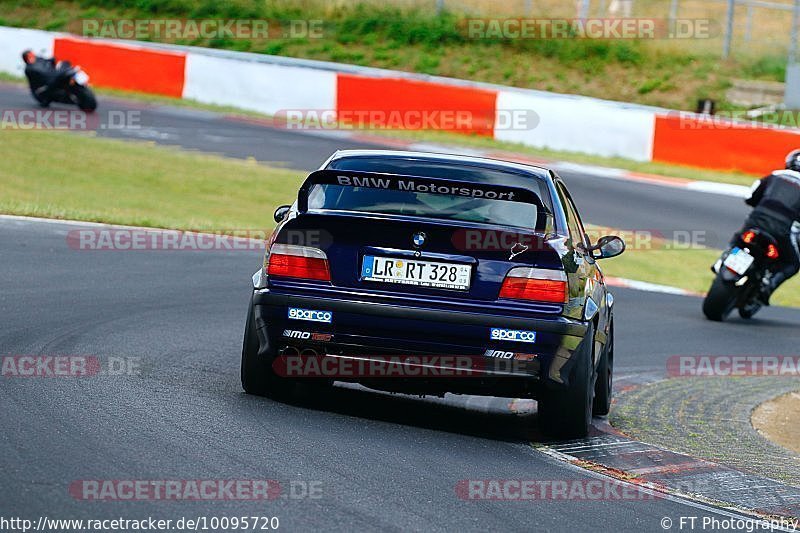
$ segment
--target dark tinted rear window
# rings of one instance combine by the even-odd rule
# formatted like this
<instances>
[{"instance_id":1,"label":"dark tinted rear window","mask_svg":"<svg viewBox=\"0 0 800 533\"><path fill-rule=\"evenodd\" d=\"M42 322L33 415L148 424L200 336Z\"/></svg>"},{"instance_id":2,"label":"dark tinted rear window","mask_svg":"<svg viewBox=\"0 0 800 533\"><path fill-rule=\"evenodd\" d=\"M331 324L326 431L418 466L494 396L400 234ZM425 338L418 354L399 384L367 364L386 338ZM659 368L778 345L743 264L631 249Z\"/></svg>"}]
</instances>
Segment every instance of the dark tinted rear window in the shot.
<instances>
[{"instance_id":1,"label":"dark tinted rear window","mask_svg":"<svg viewBox=\"0 0 800 533\"><path fill-rule=\"evenodd\" d=\"M552 207L547 184L541 179L490 168L441 161L427 161L386 157L353 157L336 160L329 165L329 169L376 172L402 175L441 178L461 181L518 187L533 191L539 198L543 208L530 204L500 200L477 199L416 192L376 190L363 187L344 187L336 185L317 185L309 193L309 209L336 209L442 218L503 225L550 232L553 226Z\"/></svg>"}]
</instances>

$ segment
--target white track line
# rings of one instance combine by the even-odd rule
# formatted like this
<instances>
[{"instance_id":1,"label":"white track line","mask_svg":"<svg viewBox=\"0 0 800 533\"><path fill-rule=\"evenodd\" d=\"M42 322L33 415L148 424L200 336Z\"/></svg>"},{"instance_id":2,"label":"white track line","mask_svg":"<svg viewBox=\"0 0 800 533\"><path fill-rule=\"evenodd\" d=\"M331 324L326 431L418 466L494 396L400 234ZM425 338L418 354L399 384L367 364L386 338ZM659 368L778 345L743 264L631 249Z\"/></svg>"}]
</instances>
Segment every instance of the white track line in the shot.
<instances>
[{"instance_id":1,"label":"white track line","mask_svg":"<svg viewBox=\"0 0 800 533\"><path fill-rule=\"evenodd\" d=\"M628 279L624 278L606 277L606 285L613 287L617 287L637 290L646 292L684 296L690 296L694 297L703 296L702 294L687 290L675 287Z\"/></svg>"}]
</instances>

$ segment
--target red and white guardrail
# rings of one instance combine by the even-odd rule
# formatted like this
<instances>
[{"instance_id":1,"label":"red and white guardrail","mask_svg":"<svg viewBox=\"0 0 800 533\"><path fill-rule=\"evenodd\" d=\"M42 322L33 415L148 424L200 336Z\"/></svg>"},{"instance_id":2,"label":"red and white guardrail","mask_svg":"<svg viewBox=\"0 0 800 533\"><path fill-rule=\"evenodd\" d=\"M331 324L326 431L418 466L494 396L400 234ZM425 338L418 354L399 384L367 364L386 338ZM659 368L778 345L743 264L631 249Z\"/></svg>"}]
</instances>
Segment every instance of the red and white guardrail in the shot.
<instances>
[{"instance_id":1,"label":"red and white guardrail","mask_svg":"<svg viewBox=\"0 0 800 533\"><path fill-rule=\"evenodd\" d=\"M723 120L705 121L695 115L580 96L558 94L353 66L200 48L83 38L44 31L0 27L0 71L21 75L21 51L28 48L80 64L91 76L93 85L196 100L200 102L232 106L273 115L292 110L315 110L340 116L383 116L398 112L434 113L467 111L472 118L468 128L461 127L452 130L543 148L723 170L735 169L757 175L766 173L781 163L786 152L800 146L800 129L759 127ZM502 124L509 112L535 112L535 126L517 128Z\"/></svg>"}]
</instances>

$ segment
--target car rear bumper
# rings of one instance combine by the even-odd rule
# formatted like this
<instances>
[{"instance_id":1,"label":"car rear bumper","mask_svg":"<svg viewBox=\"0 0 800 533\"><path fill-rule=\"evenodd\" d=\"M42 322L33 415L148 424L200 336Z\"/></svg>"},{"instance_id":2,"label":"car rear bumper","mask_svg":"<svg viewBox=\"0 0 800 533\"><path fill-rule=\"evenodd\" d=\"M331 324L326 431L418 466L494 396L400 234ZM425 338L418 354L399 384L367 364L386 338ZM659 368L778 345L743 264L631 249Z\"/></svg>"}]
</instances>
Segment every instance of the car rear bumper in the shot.
<instances>
[{"instance_id":1,"label":"car rear bumper","mask_svg":"<svg viewBox=\"0 0 800 533\"><path fill-rule=\"evenodd\" d=\"M267 351L274 356L311 357L317 356L335 359L334 372L347 369L342 375L333 375L336 380L366 382L375 387L410 392L460 392L501 396L510 394L535 396L540 387L546 384L555 386L568 384L572 356L584 340L590 324L555 314L537 317L509 315L471 310L437 309L420 302L381 302L344 291L335 297L294 294L285 290L261 289L253 293L254 315L262 352ZM535 332L535 343L490 339L492 328ZM331 312L330 323L289 319L289 308ZM401 371L393 375L384 374L388 366L363 366L375 361L402 366ZM466 361L473 362L468 370Z\"/></svg>"}]
</instances>

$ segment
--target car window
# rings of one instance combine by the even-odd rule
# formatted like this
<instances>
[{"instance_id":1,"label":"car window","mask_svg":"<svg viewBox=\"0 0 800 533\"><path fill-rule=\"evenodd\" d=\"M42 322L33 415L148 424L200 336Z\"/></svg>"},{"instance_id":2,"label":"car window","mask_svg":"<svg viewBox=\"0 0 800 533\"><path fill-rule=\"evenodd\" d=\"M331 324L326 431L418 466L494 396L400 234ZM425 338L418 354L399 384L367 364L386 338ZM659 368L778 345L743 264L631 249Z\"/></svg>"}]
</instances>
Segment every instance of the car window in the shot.
<instances>
[{"instance_id":1,"label":"car window","mask_svg":"<svg viewBox=\"0 0 800 533\"><path fill-rule=\"evenodd\" d=\"M311 189L308 199L308 209L328 209L415 216L501 225L536 230L542 232L552 231L552 214L532 204L505 200L472 198L440 194L324 184L316 184Z\"/></svg>"},{"instance_id":2,"label":"car window","mask_svg":"<svg viewBox=\"0 0 800 533\"><path fill-rule=\"evenodd\" d=\"M558 183L557 188L558 194L564 208L567 221L568 230L571 238L574 244L583 244L584 247L588 247L589 243L581 220L576 207L569 194L561 183Z\"/></svg>"},{"instance_id":3,"label":"car window","mask_svg":"<svg viewBox=\"0 0 800 533\"><path fill-rule=\"evenodd\" d=\"M541 207L531 204L512 201L469 198L419 192L378 190L362 187L344 187L337 185L316 185L309 191L309 209L335 209L406 215L459 220L531 229L545 233L553 232L552 202L546 182L533 176L521 175L497 169L446 161L439 161L386 157L350 157L333 160L327 168L339 170L350 170L451 179L467 182L492 184L523 188L532 191L538 197Z\"/></svg>"}]
</instances>

